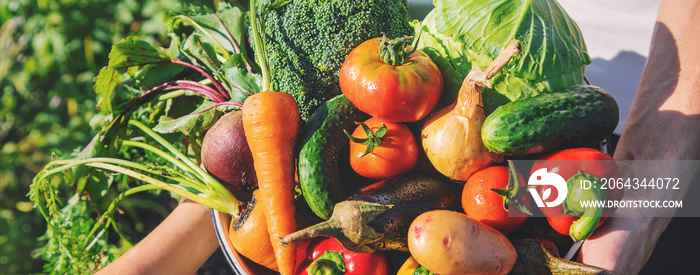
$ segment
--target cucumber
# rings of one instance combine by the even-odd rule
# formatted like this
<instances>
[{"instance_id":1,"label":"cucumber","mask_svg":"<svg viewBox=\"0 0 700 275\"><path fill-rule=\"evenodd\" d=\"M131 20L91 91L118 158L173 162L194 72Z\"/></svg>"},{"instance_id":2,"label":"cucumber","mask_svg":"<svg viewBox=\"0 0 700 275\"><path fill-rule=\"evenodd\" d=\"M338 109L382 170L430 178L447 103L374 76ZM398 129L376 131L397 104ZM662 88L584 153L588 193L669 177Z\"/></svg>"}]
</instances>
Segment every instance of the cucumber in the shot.
<instances>
[{"instance_id":1,"label":"cucumber","mask_svg":"<svg viewBox=\"0 0 700 275\"><path fill-rule=\"evenodd\" d=\"M325 103L316 110L305 126L302 133L302 145L299 155L298 167L299 181L303 196L312 211L319 217L325 220L330 217L336 203L345 199L344 187L341 181L341 174L339 165L341 152L349 145L349 139L342 130L351 132L358 126L354 123L367 120L370 116L356 108L344 95L338 95Z\"/></svg>"},{"instance_id":2,"label":"cucumber","mask_svg":"<svg viewBox=\"0 0 700 275\"><path fill-rule=\"evenodd\" d=\"M619 108L613 97L599 87L588 85L576 85L562 91L514 101L501 106L488 116L484 122L481 134L483 142L488 150L498 154L514 156L532 154L564 148L586 146L602 140L612 134L619 121Z\"/></svg>"}]
</instances>

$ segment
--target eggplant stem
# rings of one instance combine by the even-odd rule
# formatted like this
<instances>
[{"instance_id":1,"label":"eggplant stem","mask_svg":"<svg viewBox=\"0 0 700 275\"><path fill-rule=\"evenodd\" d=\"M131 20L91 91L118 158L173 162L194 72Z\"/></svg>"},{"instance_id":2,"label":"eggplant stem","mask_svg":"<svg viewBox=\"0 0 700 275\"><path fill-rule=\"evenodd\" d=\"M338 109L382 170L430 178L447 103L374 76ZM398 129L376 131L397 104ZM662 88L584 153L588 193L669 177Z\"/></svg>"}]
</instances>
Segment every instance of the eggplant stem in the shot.
<instances>
[{"instance_id":1,"label":"eggplant stem","mask_svg":"<svg viewBox=\"0 0 700 275\"><path fill-rule=\"evenodd\" d=\"M560 258L559 254L554 243L545 240L537 239L517 239L511 241L518 255L516 262L511 272L513 274L535 275L536 274L570 274L603 275L612 275L613 273L604 269Z\"/></svg>"},{"instance_id":2,"label":"eggplant stem","mask_svg":"<svg viewBox=\"0 0 700 275\"><path fill-rule=\"evenodd\" d=\"M334 220L329 220L313 225L302 230L300 230L280 238L280 242L284 245L300 240L312 238L319 236L334 236L342 231L339 224Z\"/></svg>"},{"instance_id":3,"label":"eggplant stem","mask_svg":"<svg viewBox=\"0 0 700 275\"><path fill-rule=\"evenodd\" d=\"M321 236L334 237L346 248L353 251L363 253L373 252L375 249L369 245L383 239L383 235L375 231L368 223L372 221L376 216L390 209L394 205L385 205L376 203L361 201L343 201L336 204L330 219L290 234L279 239L283 246L294 241Z\"/></svg>"}]
</instances>

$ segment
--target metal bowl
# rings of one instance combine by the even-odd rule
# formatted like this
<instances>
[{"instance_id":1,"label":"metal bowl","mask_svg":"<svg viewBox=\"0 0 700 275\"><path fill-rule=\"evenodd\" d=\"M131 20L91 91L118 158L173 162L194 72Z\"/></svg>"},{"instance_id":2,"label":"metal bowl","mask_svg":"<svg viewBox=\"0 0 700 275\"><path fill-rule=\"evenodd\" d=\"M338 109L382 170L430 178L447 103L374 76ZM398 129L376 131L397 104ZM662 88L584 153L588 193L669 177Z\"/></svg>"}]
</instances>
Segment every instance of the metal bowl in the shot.
<instances>
[{"instance_id":1,"label":"metal bowl","mask_svg":"<svg viewBox=\"0 0 700 275\"><path fill-rule=\"evenodd\" d=\"M242 275L257 275L280 274L253 262L238 254L229 239L229 225L231 221L231 216L212 209L211 214L212 219L216 236L220 246L228 262L235 274Z\"/></svg>"}]
</instances>

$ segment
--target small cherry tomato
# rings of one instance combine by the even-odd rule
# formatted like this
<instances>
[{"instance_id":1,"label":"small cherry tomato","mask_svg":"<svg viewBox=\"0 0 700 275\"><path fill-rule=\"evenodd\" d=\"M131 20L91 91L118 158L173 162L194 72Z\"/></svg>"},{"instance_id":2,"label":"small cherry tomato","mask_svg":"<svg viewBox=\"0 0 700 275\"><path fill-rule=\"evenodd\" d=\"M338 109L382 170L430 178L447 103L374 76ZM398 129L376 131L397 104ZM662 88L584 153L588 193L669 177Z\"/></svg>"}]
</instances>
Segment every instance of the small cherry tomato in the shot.
<instances>
[{"instance_id":1,"label":"small cherry tomato","mask_svg":"<svg viewBox=\"0 0 700 275\"><path fill-rule=\"evenodd\" d=\"M394 122L413 122L424 118L436 105L442 93L443 87L443 76L435 64L426 54L407 45L410 40L406 41L406 37L389 41L381 38L369 39L351 51L341 68L339 78L341 90L346 97L361 110L375 117ZM387 54L390 49L393 54ZM380 57L380 48L382 52Z\"/></svg>"},{"instance_id":2,"label":"small cherry tomato","mask_svg":"<svg viewBox=\"0 0 700 275\"><path fill-rule=\"evenodd\" d=\"M496 229L504 234L509 234L514 232L523 225L527 218L526 214L512 207L504 206L504 195L498 193L492 189L498 189L505 190L509 182L509 171L508 167L500 166L491 166L480 170L473 174L464 185L462 196L462 205L463 209L467 215L483 223ZM518 173L519 186L524 188L527 184L522 175ZM522 204L528 209L530 204L527 195L521 197ZM505 209L510 209L510 211L517 211L509 216L509 211Z\"/></svg>"},{"instance_id":3,"label":"small cherry tomato","mask_svg":"<svg viewBox=\"0 0 700 275\"><path fill-rule=\"evenodd\" d=\"M408 127L402 124L385 121L377 118L370 118L355 129L350 138L350 163L352 168L359 174L365 177L373 179L383 179L398 175L409 171L416 166L418 159L418 147L414 136Z\"/></svg>"}]
</instances>

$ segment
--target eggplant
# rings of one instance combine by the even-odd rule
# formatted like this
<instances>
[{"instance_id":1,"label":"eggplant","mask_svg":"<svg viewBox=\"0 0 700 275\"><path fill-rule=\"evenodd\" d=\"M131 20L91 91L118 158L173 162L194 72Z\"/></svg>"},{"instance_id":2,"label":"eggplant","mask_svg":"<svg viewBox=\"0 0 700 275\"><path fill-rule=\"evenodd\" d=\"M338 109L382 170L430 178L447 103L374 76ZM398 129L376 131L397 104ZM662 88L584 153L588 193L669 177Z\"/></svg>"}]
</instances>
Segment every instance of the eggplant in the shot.
<instances>
[{"instance_id":1,"label":"eggplant","mask_svg":"<svg viewBox=\"0 0 700 275\"><path fill-rule=\"evenodd\" d=\"M377 250L391 250L408 251L407 238L409 228L414 219L424 212L440 209L457 211L461 209L461 194L462 188L457 184L449 180L439 177L422 174L399 176L378 182L361 189L346 200L351 201L360 201L376 203L386 205L393 205L393 207L385 212L378 215L367 224L385 237L375 244Z\"/></svg>"},{"instance_id":2,"label":"eggplant","mask_svg":"<svg viewBox=\"0 0 700 275\"><path fill-rule=\"evenodd\" d=\"M335 205L331 219L298 231L282 238L282 243L289 243L297 240L321 236L335 237L349 250L366 253L378 250L385 251L389 250L408 251L407 239L409 226L415 218L424 212L441 209L458 211L461 206L461 186L443 177L424 174L404 174L380 181L365 187L350 195L346 200Z\"/></svg>"}]
</instances>

